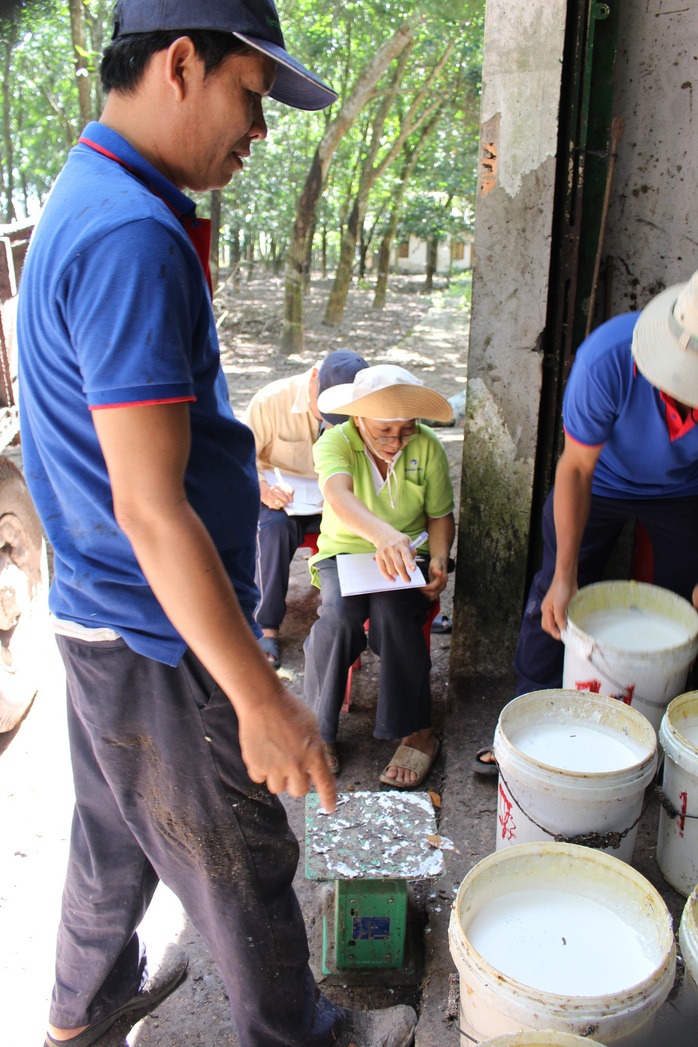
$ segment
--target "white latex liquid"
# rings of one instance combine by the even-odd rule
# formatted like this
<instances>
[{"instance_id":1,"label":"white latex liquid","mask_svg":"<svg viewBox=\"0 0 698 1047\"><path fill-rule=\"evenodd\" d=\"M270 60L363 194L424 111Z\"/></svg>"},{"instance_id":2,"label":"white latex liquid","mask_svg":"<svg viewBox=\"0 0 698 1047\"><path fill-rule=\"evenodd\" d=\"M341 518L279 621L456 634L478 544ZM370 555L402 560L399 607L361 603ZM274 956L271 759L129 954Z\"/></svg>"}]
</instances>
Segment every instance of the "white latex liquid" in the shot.
<instances>
[{"instance_id":1,"label":"white latex liquid","mask_svg":"<svg viewBox=\"0 0 698 1047\"><path fill-rule=\"evenodd\" d=\"M536 723L528 725L511 733L510 740L517 749L541 763L560 769L585 773L599 773L616 771L635 766L643 756L642 752L618 734L603 728L579 723Z\"/></svg>"},{"instance_id":2,"label":"white latex liquid","mask_svg":"<svg viewBox=\"0 0 698 1047\"><path fill-rule=\"evenodd\" d=\"M698 720L688 720L686 721L675 725L679 733L690 742L694 745L698 747Z\"/></svg>"},{"instance_id":3,"label":"white latex liquid","mask_svg":"<svg viewBox=\"0 0 698 1047\"><path fill-rule=\"evenodd\" d=\"M676 647L686 643L691 637L686 627L660 614L640 608L617 608L592 613L576 624L586 633L596 640L626 651L658 651Z\"/></svg>"},{"instance_id":4,"label":"white latex liquid","mask_svg":"<svg viewBox=\"0 0 698 1047\"><path fill-rule=\"evenodd\" d=\"M527 889L503 895L486 904L476 915L464 932L477 952L499 972L534 989L567 996L596 996L620 992L640 982L652 974L657 966L643 950L640 936L610 908L595 901L551 888Z\"/></svg>"}]
</instances>

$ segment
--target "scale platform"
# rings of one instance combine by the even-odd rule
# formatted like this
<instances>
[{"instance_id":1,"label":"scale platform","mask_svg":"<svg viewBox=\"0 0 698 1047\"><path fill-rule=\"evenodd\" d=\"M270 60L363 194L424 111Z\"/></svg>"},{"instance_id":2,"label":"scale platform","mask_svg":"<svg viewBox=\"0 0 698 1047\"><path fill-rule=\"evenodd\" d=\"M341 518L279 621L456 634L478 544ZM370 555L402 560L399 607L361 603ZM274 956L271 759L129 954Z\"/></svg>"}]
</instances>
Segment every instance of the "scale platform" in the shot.
<instances>
[{"instance_id":1,"label":"scale platform","mask_svg":"<svg viewBox=\"0 0 698 1047\"><path fill-rule=\"evenodd\" d=\"M434 841L439 839L433 807L428 794L394 791L343 793L339 795L335 814L329 814L321 808L316 793L306 797L306 828L305 851L306 876L311 880L334 881L334 892L323 913L322 974L327 975L335 971L389 969L402 968L405 962L405 946L408 935L408 882L440 876L444 870L443 854Z\"/></svg>"}]
</instances>

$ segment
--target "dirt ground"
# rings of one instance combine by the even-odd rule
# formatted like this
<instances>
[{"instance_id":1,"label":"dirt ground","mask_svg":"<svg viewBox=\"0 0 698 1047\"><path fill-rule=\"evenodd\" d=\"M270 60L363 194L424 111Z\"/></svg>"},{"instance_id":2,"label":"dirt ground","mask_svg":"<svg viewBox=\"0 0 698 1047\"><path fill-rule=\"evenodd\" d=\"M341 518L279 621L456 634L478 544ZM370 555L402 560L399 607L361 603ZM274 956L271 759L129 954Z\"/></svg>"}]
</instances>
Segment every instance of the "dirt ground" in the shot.
<instances>
[{"instance_id":1,"label":"dirt ground","mask_svg":"<svg viewBox=\"0 0 698 1047\"><path fill-rule=\"evenodd\" d=\"M322 321L331 280L313 280L304 303L305 342L303 352L286 358L278 351L283 319L283 278L260 275L249 281L242 280L237 289L232 278L222 284L215 297L224 371L228 378L231 401L236 412L244 409L253 393L269 382L307 368L333 350L344 348L360 353L370 363L397 363L410 369L444 395L450 396L465 388L468 300L465 294L466 282L464 276L449 287L444 280L437 280L431 295L423 294L423 277L394 276L391 280L385 310L373 310L373 285L363 284L351 290L343 320L337 328L325 327ZM459 344L432 336L409 337L433 304L449 326L461 319L462 337Z\"/></svg>"}]
</instances>

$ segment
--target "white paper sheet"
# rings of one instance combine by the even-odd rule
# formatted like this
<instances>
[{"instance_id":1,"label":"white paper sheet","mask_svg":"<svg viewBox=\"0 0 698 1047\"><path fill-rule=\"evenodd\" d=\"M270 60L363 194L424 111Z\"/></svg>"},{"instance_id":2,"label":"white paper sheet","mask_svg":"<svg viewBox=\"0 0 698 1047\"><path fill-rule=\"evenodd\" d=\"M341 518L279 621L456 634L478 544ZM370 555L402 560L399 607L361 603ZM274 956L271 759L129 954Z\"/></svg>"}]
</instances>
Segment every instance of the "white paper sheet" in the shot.
<instances>
[{"instance_id":1,"label":"white paper sheet","mask_svg":"<svg viewBox=\"0 0 698 1047\"><path fill-rule=\"evenodd\" d=\"M395 581L391 581L383 576L375 560L375 554L370 553L339 554L336 558L341 592L343 596L356 595L365 593L387 591L424 586L426 582L421 569L417 566L408 583L398 576Z\"/></svg>"},{"instance_id":2,"label":"white paper sheet","mask_svg":"<svg viewBox=\"0 0 698 1047\"><path fill-rule=\"evenodd\" d=\"M287 484L294 489L293 501L285 507L286 513L291 516L313 515L322 513L323 500L316 477L307 477L281 472L283 483ZM269 470L265 470L265 479L272 486L278 483L275 473Z\"/></svg>"}]
</instances>

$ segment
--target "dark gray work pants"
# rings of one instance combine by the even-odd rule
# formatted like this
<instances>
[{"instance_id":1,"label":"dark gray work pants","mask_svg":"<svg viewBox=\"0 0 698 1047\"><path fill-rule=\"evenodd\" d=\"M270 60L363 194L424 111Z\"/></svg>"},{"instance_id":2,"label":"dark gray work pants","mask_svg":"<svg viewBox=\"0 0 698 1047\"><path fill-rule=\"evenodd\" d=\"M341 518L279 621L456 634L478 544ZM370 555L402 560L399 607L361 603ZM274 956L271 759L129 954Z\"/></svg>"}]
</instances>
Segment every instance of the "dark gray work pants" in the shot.
<instances>
[{"instance_id":1,"label":"dark gray work pants","mask_svg":"<svg viewBox=\"0 0 698 1047\"><path fill-rule=\"evenodd\" d=\"M242 1047L328 1047L342 1012L319 994L309 968L305 928L292 886L299 850L280 801L249 779L240 754L237 719L229 701L191 652L174 668L135 654L121 641L92 643L58 637L67 673L69 727L76 802L57 950L56 981L49 1020L60 1029L98 1022L133 995L143 975L136 929L160 879L174 891L220 967Z\"/></svg>"},{"instance_id":2,"label":"dark gray work pants","mask_svg":"<svg viewBox=\"0 0 698 1047\"><path fill-rule=\"evenodd\" d=\"M261 504L257 536L257 556L255 580L260 596L255 612L255 618L260 628L279 629L286 613L286 600L291 562L296 551L303 542L305 535L319 532L322 515L304 516L290 516L283 510L274 510Z\"/></svg>"},{"instance_id":3,"label":"dark gray work pants","mask_svg":"<svg viewBox=\"0 0 698 1047\"><path fill-rule=\"evenodd\" d=\"M305 676L304 691L307 704L317 715L323 740L335 743L349 669L367 646L364 622L370 618L368 645L380 658L380 675L374 736L379 739L394 740L431 726L430 655L423 632L430 605L428 599L416 588L346 597L341 596L335 557L320 560L317 566L320 577L322 599L319 614L305 642Z\"/></svg>"}]
</instances>

